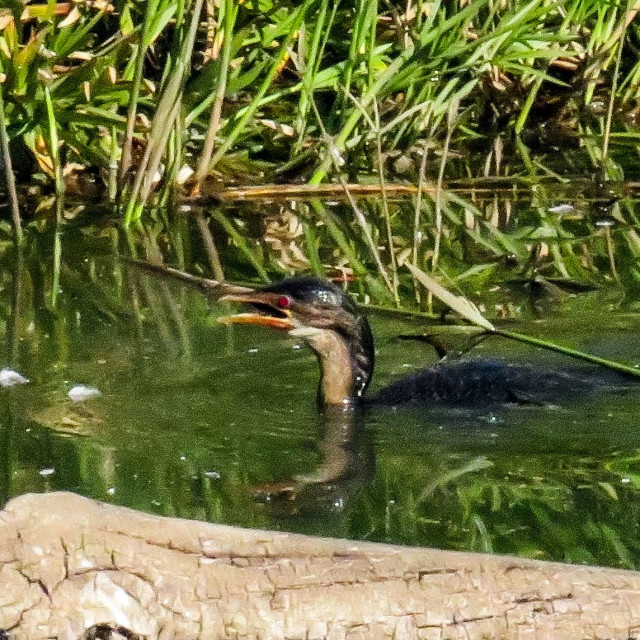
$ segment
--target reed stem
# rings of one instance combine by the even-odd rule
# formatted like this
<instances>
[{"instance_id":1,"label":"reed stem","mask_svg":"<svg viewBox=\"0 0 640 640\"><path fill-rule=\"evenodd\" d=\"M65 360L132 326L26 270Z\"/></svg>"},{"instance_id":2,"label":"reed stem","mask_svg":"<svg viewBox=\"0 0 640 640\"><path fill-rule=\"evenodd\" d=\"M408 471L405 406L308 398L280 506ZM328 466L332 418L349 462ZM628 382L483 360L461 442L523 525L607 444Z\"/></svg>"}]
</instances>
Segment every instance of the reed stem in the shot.
<instances>
[{"instance_id":1,"label":"reed stem","mask_svg":"<svg viewBox=\"0 0 640 640\"><path fill-rule=\"evenodd\" d=\"M0 142L2 151L3 167L5 182L11 210L11 216L15 245L21 245L23 238L23 234L17 193L10 153L8 133L4 107L3 88L3 83L0 81Z\"/></svg>"}]
</instances>

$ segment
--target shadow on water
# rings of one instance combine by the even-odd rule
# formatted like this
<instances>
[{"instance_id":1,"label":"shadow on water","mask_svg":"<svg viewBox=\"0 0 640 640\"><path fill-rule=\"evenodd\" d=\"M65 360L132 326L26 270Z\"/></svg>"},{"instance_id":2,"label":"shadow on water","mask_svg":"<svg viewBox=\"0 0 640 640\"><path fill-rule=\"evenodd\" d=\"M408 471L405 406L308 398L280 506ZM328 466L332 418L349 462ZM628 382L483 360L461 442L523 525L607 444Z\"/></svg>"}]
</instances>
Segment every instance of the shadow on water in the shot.
<instances>
[{"instance_id":1,"label":"shadow on water","mask_svg":"<svg viewBox=\"0 0 640 640\"><path fill-rule=\"evenodd\" d=\"M214 237L218 264L226 265L228 278L253 280L336 261L331 224L340 205L327 205L330 216L310 224L305 203L250 204L214 210L210 238L202 240L203 222L182 216L170 224L160 219L145 229L128 233L107 224L99 228L86 219L65 224L58 273L50 260L56 231L49 223L27 228L28 243L20 254L7 242L0 247L1 365L19 371L30 383L0 390L1 493L3 500L28 491L67 490L151 512L227 523L383 541L520 554L534 557L632 567L640 567L640 433L637 423L640 393L595 393L558 406L500 406L477 409L377 409L320 416L315 409L317 367L314 356L294 340L257 328L222 327L215 319L229 311L190 286L142 270L124 258L163 259L194 274L213 270L210 239ZM637 201L622 200L604 217L581 200L537 194L524 204L513 199L450 199L444 212L461 221L442 242L441 263L457 283L509 326L611 358L639 363L636 262L640 253ZM435 361L430 348L397 336L424 331L423 321L380 312L370 314L378 347L374 389ZM556 367L568 366L564 359L491 337L473 348L473 354ZM413 229L412 203L392 202L394 224ZM96 387L102 395L74 403L67 394L76 384ZM360 301L378 290L364 277L350 286ZM400 279L402 299L416 301L410 281ZM367 256L354 240L357 261L369 268ZM563 213L549 211L565 202Z\"/></svg>"}]
</instances>

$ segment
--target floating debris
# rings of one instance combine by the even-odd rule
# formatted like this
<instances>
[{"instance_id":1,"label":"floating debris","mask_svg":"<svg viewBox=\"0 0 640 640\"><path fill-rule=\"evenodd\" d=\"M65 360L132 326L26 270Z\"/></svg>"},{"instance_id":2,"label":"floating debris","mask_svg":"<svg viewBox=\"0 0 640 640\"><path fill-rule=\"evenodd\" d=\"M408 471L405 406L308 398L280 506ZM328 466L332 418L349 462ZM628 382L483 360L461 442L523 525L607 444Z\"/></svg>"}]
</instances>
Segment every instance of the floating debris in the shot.
<instances>
[{"instance_id":1,"label":"floating debris","mask_svg":"<svg viewBox=\"0 0 640 640\"><path fill-rule=\"evenodd\" d=\"M561 204L549 208L548 211L552 213L563 214L569 213L575 210L574 206L570 204Z\"/></svg>"},{"instance_id":2,"label":"floating debris","mask_svg":"<svg viewBox=\"0 0 640 640\"><path fill-rule=\"evenodd\" d=\"M96 388L83 385L75 385L70 389L68 393L68 397L74 402L82 402L92 397L97 397L102 395L100 391Z\"/></svg>"},{"instance_id":3,"label":"floating debris","mask_svg":"<svg viewBox=\"0 0 640 640\"><path fill-rule=\"evenodd\" d=\"M0 372L0 386L7 388L19 385L28 383L29 379L26 378L19 373L13 370L7 368L3 368Z\"/></svg>"},{"instance_id":4,"label":"floating debris","mask_svg":"<svg viewBox=\"0 0 640 640\"><path fill-rule=\"evenodd\" d=\"M49 468L44 468L39 471L39 475L43 477L47 477L54 474L55 472L55 468L51 467Z\"/></svg>"}]
</instances>

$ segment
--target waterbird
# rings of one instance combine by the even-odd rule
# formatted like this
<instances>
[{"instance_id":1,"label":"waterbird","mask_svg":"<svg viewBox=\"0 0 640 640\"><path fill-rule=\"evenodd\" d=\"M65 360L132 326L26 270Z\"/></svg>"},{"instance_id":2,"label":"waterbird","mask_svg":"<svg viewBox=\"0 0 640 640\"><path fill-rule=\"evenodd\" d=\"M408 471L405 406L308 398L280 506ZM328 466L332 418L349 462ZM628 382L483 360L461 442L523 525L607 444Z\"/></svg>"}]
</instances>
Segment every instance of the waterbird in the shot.
<instances>
[{"instance_id":1,"label":"waterbird","mask_svg":"<svg viewBox=\"0 0 640 640\"><path fill-rule=\"evenodd\" d=\"M435 405L472 406L492 404L533 404L548 405L573 396L576 389L585 392L606 385L612 388L624 388L626 380L617 372L597 371L592 368L557 370L539 367L525 363L511 363L500 360L467 358L449 361L445 360L384 387L370 398L364 396L373 374L374 362L374 342L369 322L347 293L334 283L315 276L289 278L253 291L224 295L220 300L249 305L252 311L219 318L221 323L257 325L283 331L307 344L317 356L321 371L318 396L321 407L368 405Z\"/></svg>"}]
</instances>

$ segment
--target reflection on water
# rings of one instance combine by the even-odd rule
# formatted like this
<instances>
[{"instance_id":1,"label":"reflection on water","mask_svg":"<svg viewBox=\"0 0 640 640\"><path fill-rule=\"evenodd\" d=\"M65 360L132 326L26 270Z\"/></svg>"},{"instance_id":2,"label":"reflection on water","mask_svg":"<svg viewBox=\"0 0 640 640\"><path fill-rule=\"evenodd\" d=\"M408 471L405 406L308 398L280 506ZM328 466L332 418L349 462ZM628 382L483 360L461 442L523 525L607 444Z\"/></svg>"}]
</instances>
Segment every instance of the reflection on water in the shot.
<instances>
[{"instance_id":1,"label":"reflection on water","mask_svg":"<svg viewBox=\"0 0 640 640\"><path fill-rule=\"evenodd\" d=\"M2 245L0 285L1 332L0 367L10 366L30 379L29 384L0 391L0 488L3 500L28 491L67 490L147 511L227 523L449 548L516 553L535 557L640 567L640 431L640 392L592 394L565 406L492 407L480 409L377 409L320 416L316 409L317 364L312 354L294 341L263 329L222 327L215 318L229 311L186 285L147 272L116 256L120 252L145 258L164 252L168 259L196 272L204 263L195 225L184 219L173 226L126 235L113 228L98 229L69 224L63 229L59 295L52 299L51 228L31 229L28 247L19 255L8 245ZM489 315L503 315L518 330L544 336L597 354L630 362L640 362L637 328L634 259L640 248L632 215L617 227L598 227L593 220L554 220L550 227L528 226L535 211L526 208L509 237L480 224L467 227L485 249L469 277L484 278L482 299ZM435 360L427 346L397 339L397 335L421 331L419 322L381 314L371 314L378 348L374 388ZM240 258L245 249L271 274L280 263L305 257L284 242L244 247L225 236L218 249L231 274L253 273ZM531 272L523 285L505 262L487 258L497 241L506 252L530 250L537 267L545 264L542 297L531 298ZM534 361L546 366L567 366L566 360L493 338L474 348L474 354ZM67 395L76 384L97 388L102 395L76 403ZM466 240L450 238L442 253L450 266ZM618 280L617 286L596 291L575 284L580 276L586 285ZM226 214L234 224L246 214L241 208ZM273 218L264 213L266 226L284 214L279 204ZM635 216L635 202L623 205ZM399 207L395 215L411 217ZM360 282L352 290L364 295Z\"/></svg>"}]
</instances>

